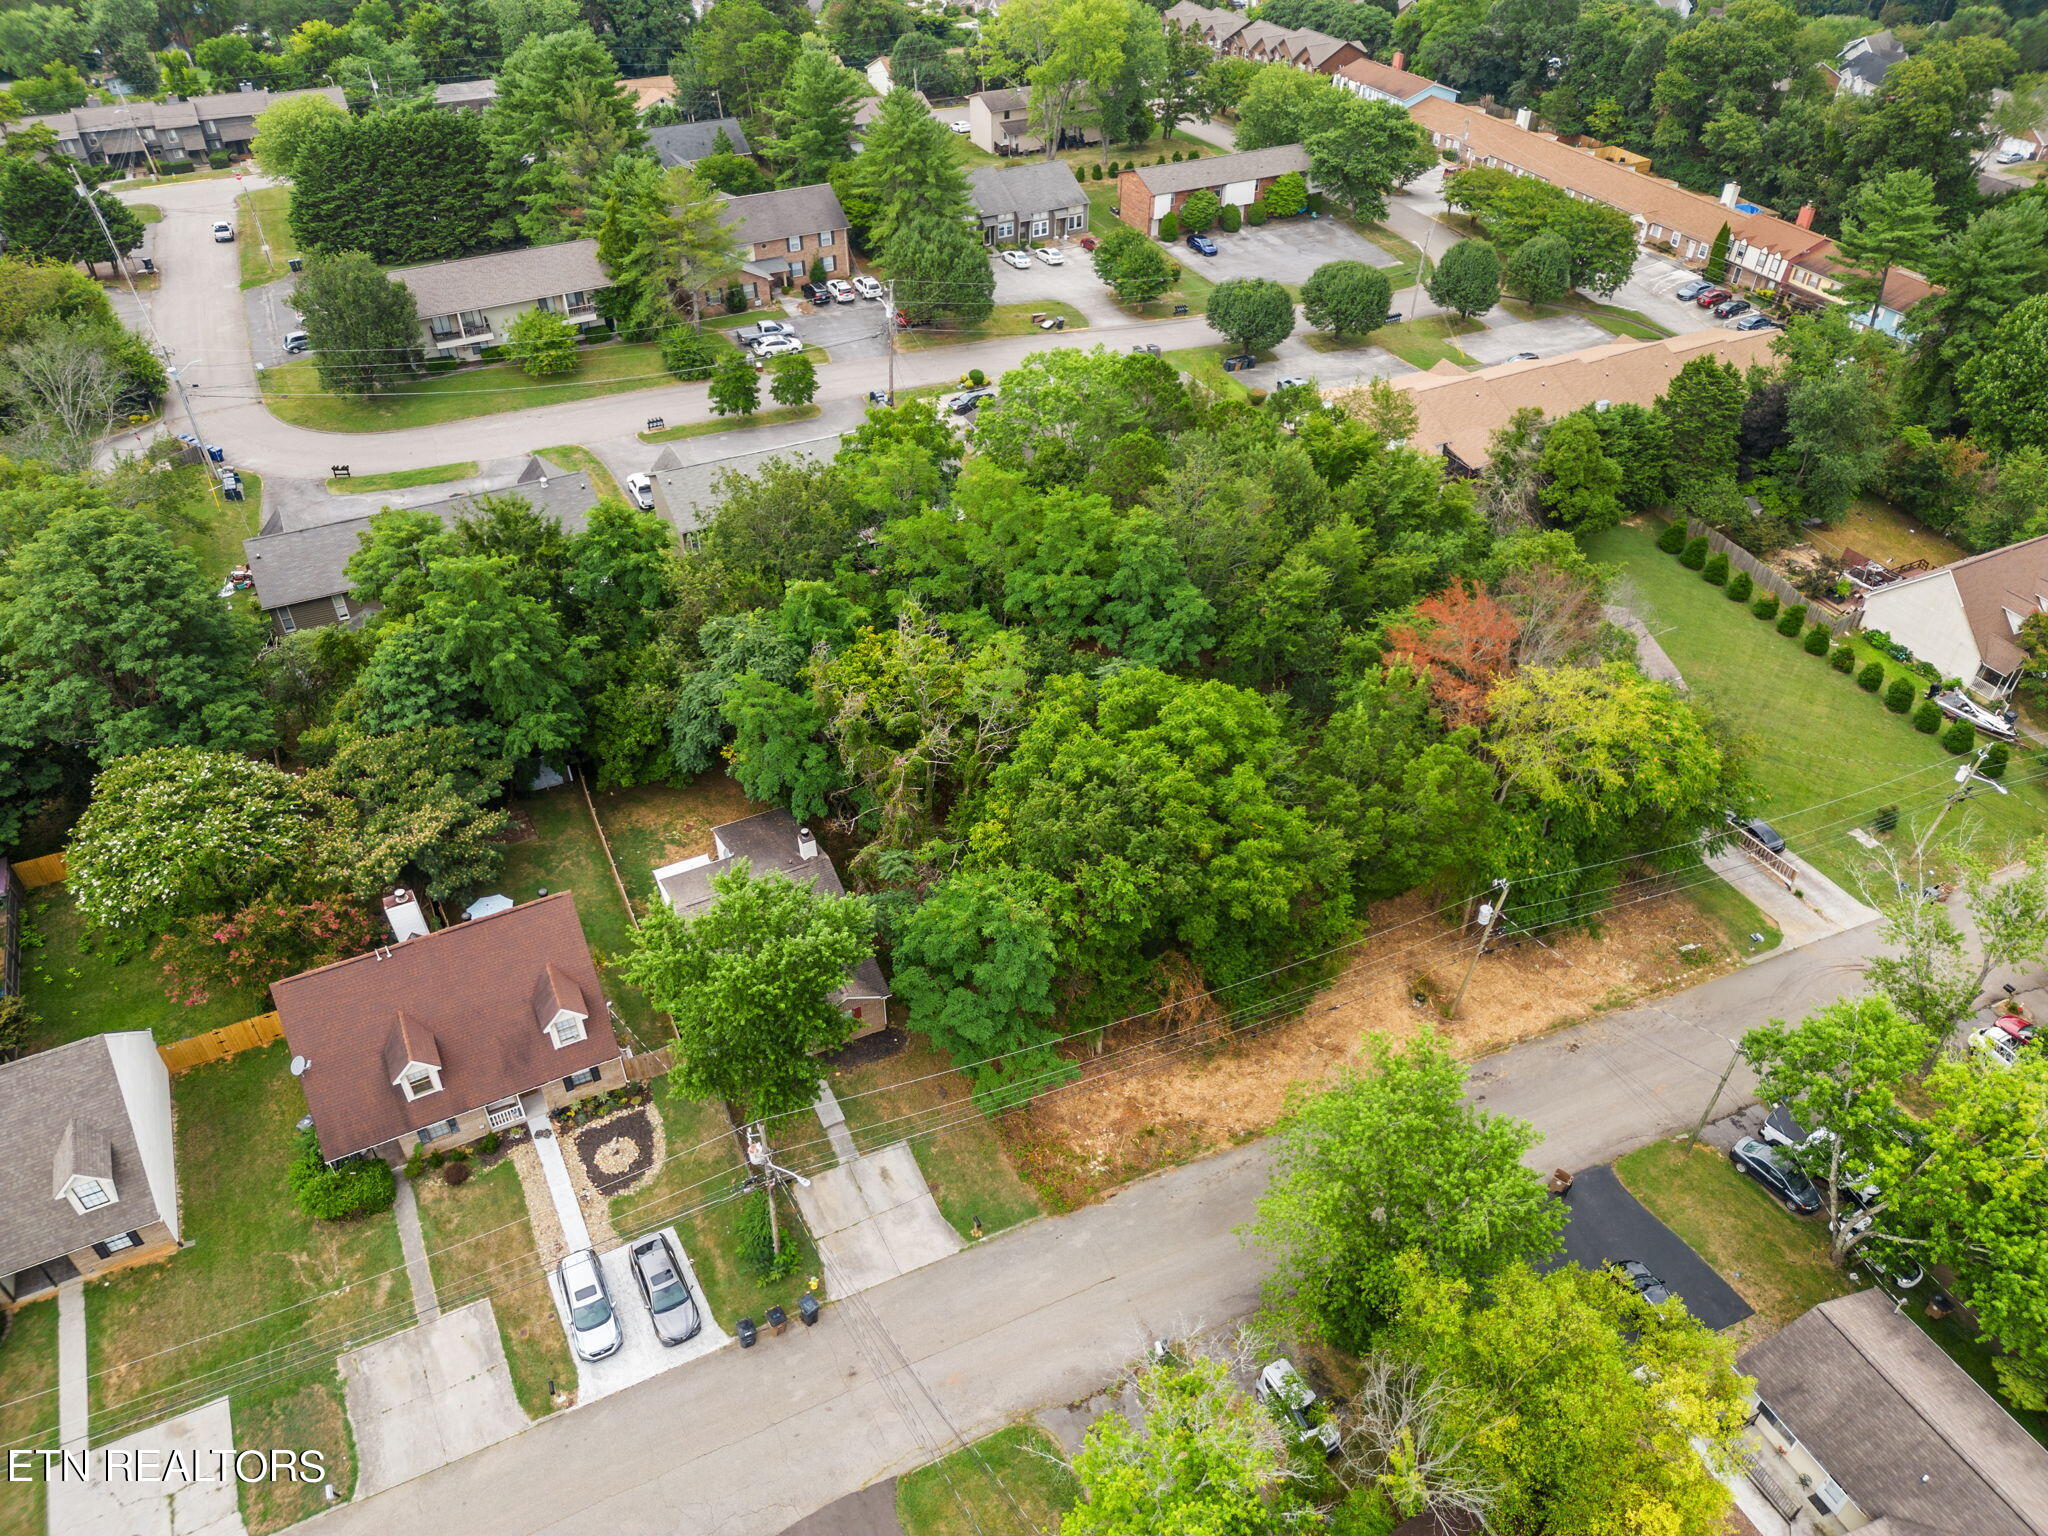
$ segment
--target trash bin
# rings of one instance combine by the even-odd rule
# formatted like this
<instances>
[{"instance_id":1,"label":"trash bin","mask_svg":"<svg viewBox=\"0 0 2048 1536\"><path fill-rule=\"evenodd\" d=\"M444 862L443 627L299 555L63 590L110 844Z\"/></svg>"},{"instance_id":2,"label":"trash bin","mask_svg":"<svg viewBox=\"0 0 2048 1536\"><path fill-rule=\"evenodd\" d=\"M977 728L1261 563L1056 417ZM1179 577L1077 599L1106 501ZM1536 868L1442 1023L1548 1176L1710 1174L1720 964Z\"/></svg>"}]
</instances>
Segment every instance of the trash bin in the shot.
<instances>
[{"instance_id":1,"label":"trash bin","mask_svg":"<svg viewBox=\"0 0 2048 1536\"><path fill-rule=\"evenodd\" d=\"M798 1316L805 1327L815 1326L820 1312L820 1304L815 1296L806 1293L798 1302Z\"/></svg>"},{"instance_id":2,"label":"trash bin","mask_svg":"<svg viewBox=\"0 0 2048 1536\"><path fill-rule=\"evenodd\" d=\"M291 257L289 260L289 270L294 273L298 273L303 271L303 260L299 257Z\"/></svg>"},{"instance_id":3,"label":"trash bin","mask_svg":"<svg viewBox=\"0 0 2048 1536\"><path fill-rule=\"evenodd\" d=\"M765 1315L766 1323L772 1335L779 1336L786 1331L788 1320L786 1310L779 1305L772 1305Z\"/></svg>"},{"instance_id":4,"label":"trash bin","mask_svg":"<svg viewBox=\"0 0 2048 1536\"><path fill-rule=\"evenodd\" d=\"M208 444L206 448L207 455L213 463L224 463L224 450L221 446Z\"/></svg>"},{"instance_id":5,"label":"trash bin","mask_svg":"<svg viewBox=\"0 0 2048 1536\"><path fill-rule=\"evenodd\" d=\"M754 1321L749 1317L742 1317L737 1324L737 1333L740 1345L743 1349L754 1347L757 1337L757 1330Z\"/></svg>"}]
</instances>

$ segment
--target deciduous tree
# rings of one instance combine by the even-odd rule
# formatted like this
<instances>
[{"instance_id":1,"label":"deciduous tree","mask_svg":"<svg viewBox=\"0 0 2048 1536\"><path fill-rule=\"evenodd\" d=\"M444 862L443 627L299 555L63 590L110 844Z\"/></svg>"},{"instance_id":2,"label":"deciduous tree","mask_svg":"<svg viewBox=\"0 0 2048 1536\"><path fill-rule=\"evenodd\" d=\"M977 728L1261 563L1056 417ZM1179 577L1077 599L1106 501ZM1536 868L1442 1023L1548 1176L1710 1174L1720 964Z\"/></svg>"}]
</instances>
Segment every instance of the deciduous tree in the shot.
<instances>
[{"instance_id":1,"label":"deciduous tree","mask_svg":"<svg viewBox=\"0 0 2048 1536\"><path fill-rule=\"evenodd\" d=\"M552 311L536 308L524 312L515 318L507 331L506 342L511 355L519 361L523 372L533 378L551 377L574 371L578 365L577 328Z\"/></svg>"},{"instance_id":2,"label":"deciduous tree","mask_svg":"<svg viewBox=\"0 0 2048 1536\"><path fill-rule=\"evenodd\" d=\"M1302 287L1303 315L1311 326L1338 335L1367 335L1384 325L1391 310L1392 286L1384 272L1363 262L1345 260L1326 263L1318 267Z\"/></svg>"},{"instance_id":3,"label":"deciduous tree","mask_svg":"<svg viewBox=\"0 0 2048 1536\"><path fill-rule=\"evenodd\" d=\"M1547 429L1536 469L1546 478L1537 496L1548 513L1561 525L1577 533L1590 533L1617 526L1625 513L1619 497L1623 484L1623 470L1605 454L1597 427L1588 417L1574 413L1557 420Z\"/></svg>"},{"instance_id":4,"label":"deciduous tree","mask_svg":"<svg viewBox=\"0 0 2048 1536\"><path fill-rule=\"evenodd\" d=\"M1444 717L1453 726L1482 724L1490 716L1489 699L1495 684L1512 669L1519 626L1509 610L1477 583L1460 580L1415 605L1413 622L1390 625L1385 634L1388 664L1408 668L1421 680Z\"/></svg>"},{"instance_id":5,"label":"deciduous tree","mask_svg":"<svg viewBox=\"0 0 2048 1536\"><path fill-rule=\"evenodd\" d=\"M277 99L257 117L251 151L259 167L270 177L290 180L297 174L299 160L310 144L344 128L350 114L324 95L310 93Z\"/></svg>"},{"instance_id":6,"label":"deciduous tree","mask_svg":"<svg viewBox=\"0 0 2048 1536\"><path fill-rule=\"evenodd\" d=\"M1224 336L1238 352L1253 352L1271 349L1292 334L1295 316L1294 301L1282 284L1264 278L1235 278L1219 283L1210 295L1206 316L1209 326Z\"/></svg>"},{"instance_id":7,"label":"deciduous tree","mask_svg":"<svg viewBox=\"0 0 2048 1536\"><path fill-rule=\"evenodd\" d=\"M709 386L709 401L712 411L718 415L752 415L760 406L759 377L753 365L742 352L732 351L723 356L713 370Z\"/></svg>"},{"instance_id":8,"label":"deciduous tree","mask_svg":"<svg viewBox=\"0 0 2048 1536\"><path fill-rule=\"evenodd\" d=\"M379 391L415 355L421 321L411 289L385 275L367 254L346 250L312 256L294 293L294 302L305 322L321 387L336 393L365 400Z\"/></svg>"},{"instance_id":9,"label":"deciduous tree","mask_svg":"<svg viewBox=\"0 0 2048 1536\"><path fill-rule=\"evenodd\" d=\"M1490 242L1476 239L1458 241L1447 251L1425 283L1432 301L1469 319L1493 308L1500 299L1501 271L1499 258Z\"/></svg>"}]
</instances>

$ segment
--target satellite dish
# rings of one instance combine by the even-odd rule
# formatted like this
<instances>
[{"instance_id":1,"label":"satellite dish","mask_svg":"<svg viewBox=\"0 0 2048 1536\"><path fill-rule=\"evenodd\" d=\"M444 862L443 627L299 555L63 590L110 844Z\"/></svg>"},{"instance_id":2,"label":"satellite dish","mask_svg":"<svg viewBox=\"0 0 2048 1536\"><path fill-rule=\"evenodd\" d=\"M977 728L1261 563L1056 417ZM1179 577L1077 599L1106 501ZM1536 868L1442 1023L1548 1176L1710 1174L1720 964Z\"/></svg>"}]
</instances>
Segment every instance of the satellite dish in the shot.
<instances>
[{"instance_id":1,"label":"satellite dish","mask_svg":"<svg viewBox=\"0 0 2048 1536\"><path fill-rule=\"evenodd\" d=\"M298 1077L303 1076L311 1064L310 1060L301 1055L294 1054L289 1064L289 1070L293 1076Z\"/></svg>"}]
</instances>

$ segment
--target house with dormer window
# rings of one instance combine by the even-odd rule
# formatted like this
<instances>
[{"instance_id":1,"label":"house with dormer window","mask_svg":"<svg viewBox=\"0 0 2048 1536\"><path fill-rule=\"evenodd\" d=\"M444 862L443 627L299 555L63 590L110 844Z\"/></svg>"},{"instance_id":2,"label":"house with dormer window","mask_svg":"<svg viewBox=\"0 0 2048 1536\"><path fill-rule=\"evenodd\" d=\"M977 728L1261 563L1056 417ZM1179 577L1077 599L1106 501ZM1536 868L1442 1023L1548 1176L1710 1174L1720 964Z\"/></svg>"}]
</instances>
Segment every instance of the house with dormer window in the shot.
<instances>
[{"instance_id":1,"label":"house with dormer window","mask_svg":"<svg viewBox=\"0 0 2048 1536\"><path fill-rule=\"evenodd\" d=\"M1967 688L1988 699L2005 699L2019 682L2029 662L2019 632L2028 619L2048 611L2048 536L2040 536L1893 582L1863 594L1859 628L1882 631L1939 670L1942 677L1960 679Z\"/></svg>"},{"instance_id":2,"label":"house with dormer window","mask_svg":"<svg viewBox=\"0 0 2048 1536\"><path fill-rule=\"evenodd\" d=\"M51 1293L66 1282L164 1256L180 1244L180 1218L168 1073L148 1031L104 1033L0 1065L0 1301L10 1305Z\"/></svg>"},{"instance_id":3,"label":"house with dormer window","mask_svg":"<svg viewBox=\"0 0 2048 1536\"><path fill-rule=\"evenodd\" d=\"M439 1150L524 1121L538 1121L560 1105L623 1085L626 1071L608 1003L571 894L565 891L432 931L412 893L400 889L383 901L395 941L372 952L276 982L270 989L323 1154L330 1162L363 1153L401 1162L423 1143Z\"/></svg>"}]
</instances>

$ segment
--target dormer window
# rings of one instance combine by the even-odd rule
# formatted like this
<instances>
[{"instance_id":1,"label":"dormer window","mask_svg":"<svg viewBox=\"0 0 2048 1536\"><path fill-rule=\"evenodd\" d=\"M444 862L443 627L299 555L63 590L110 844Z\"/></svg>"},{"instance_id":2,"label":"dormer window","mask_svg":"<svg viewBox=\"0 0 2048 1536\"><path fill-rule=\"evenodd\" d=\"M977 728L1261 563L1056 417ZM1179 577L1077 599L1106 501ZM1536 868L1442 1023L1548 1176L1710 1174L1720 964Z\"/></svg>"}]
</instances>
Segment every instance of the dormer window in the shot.
<instances>
[{"instance_id":1,"label":"dormer window","mask_svg":"<svg viewBox=\"0 0 2048 1536\"><path fill-rule=\"evenodd\" d=\"M440 1091L442 1087L439 1067L418 1063L409 1063L398 1079L398 1083L410 1102Z\"/></svg>"},{"instance_id":2,"label":"dormer window","mask_svg":"<svg viewBox=\"0 0 2048 1536\"><path fill-rule=\"evenodd\" d=\"M546 1027L554 1048L558 1050L583 1041L587 1038L586 1016L563 1008Z\"/></svg>"},{"instance_id":3,"label":"dormer window","mask_svg":"<svg viewBox=\"0 0 2048 1536\"><path fill-rule=\"evenodd\" d=\"M65 1190L66 1197L76 1212L82 1215L113 1203L116 1198L114 1188L110 1180L80 1175L73 1178Z\"/></svg>"}]
</instances>

